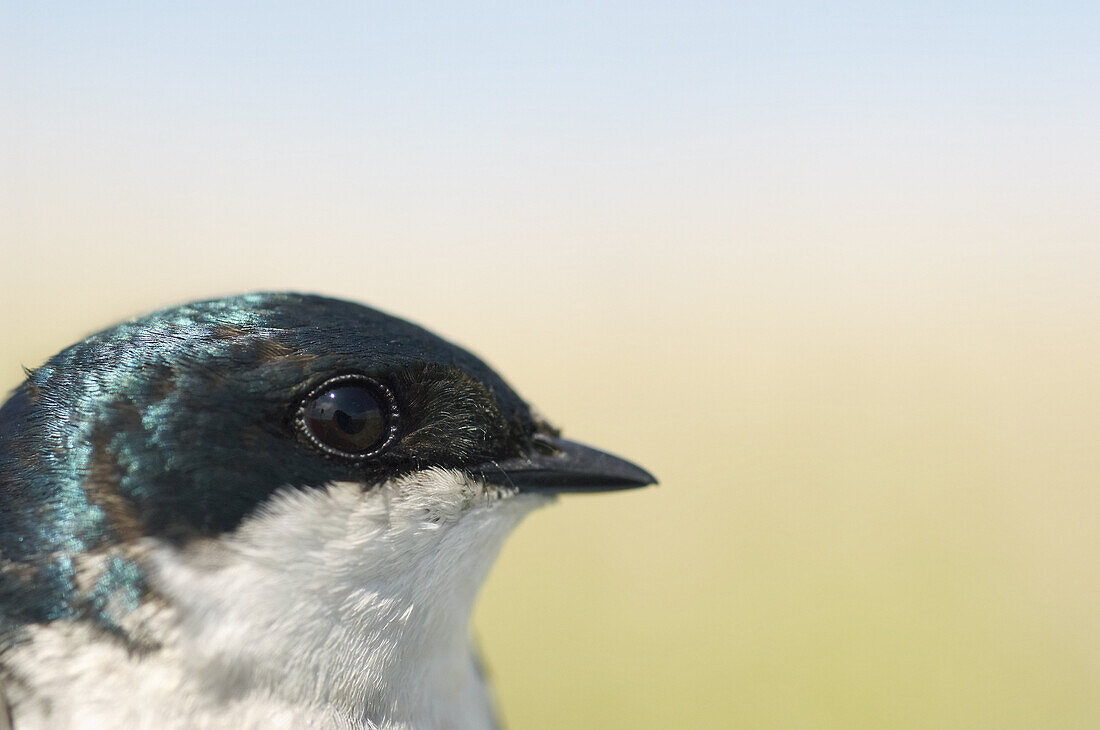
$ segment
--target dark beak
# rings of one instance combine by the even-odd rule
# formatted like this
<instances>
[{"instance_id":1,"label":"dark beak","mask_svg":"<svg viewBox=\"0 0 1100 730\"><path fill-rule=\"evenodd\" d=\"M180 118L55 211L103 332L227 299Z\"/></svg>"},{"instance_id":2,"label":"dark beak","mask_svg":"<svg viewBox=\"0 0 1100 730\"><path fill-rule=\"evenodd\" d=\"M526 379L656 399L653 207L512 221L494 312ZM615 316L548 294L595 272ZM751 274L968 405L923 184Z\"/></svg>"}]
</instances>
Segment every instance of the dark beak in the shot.
<instances>
[{"instance_id":1,"label":"dark beak","mask_svg":"<svg viewBox=\"0 0 1100 730\"><path fill-rule=\"evenodd\" d=\"M483 464L473 470L475 474L494 484L516 487L522 492L536 492L549 493L606 491L640 487L656 483L656 479L647 471L621 458L578 443L537 433L531 452L522 457Z\"/></svg>"}]
</instances>

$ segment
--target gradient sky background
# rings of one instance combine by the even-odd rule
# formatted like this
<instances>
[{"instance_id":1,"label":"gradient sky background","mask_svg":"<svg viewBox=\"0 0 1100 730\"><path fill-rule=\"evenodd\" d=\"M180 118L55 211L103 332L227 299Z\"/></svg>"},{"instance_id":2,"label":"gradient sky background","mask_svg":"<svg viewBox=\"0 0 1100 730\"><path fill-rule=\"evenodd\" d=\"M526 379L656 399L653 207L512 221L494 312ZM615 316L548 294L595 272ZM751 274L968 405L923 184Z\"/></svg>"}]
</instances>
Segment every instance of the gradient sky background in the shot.
<instances>
[{"instance_id":1,"label":"gradient sky background","mask_svg":"<svg viewBox=\"0 0 1100 730\"><path fill-rule=\"evenodd\" d=\"M637 458L661 477L662 487L642 493L568 500L531 518L508 546L480 604L477 625L511 727L1085 727L1100 724L1100 578L1095 570L1100 465L1100 7L1093 3L308 3L41 3L0 5L0 332L0 381L7 386L63 346L114 321L181 300L258 289L306 289L354 298L414 319L477 350L570 434Z\"/></svg>"}]
</instances>

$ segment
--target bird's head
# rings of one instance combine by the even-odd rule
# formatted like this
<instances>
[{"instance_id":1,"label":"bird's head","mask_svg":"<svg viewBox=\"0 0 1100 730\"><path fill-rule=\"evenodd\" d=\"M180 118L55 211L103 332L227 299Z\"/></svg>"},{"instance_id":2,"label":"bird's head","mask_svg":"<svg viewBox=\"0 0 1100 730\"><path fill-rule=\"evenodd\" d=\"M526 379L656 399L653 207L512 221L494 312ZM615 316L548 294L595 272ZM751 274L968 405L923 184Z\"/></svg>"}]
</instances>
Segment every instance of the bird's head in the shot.
<instances>
[{"instance_id":1,"label":"bird's head","mask_svg":"<svg viewBox=\"0 0 1100 730\"><path fill-rule=\"evenodd\" d=\"M186 573L191 584L250 560L271 576L306 582L329 570L362 587L404 574L411 583L418 571L464 571L462 554L475 552L483 535L491 554L522 514L555 492L633 487L653 482L650 474L618 458L560 438L498 375L476 357L417 326L358 304L315 296L277 293L242 296L184 305L119 325L66 349L32 372L0 411L0 604L7 625L87 618L115 631L149 592L190 591L163 557L206 552L204 571ZM474 574L487 571L489 558L469 567ZM471 575L462 586L479 584L482 575Z\"/></svg>"}]
</instances>

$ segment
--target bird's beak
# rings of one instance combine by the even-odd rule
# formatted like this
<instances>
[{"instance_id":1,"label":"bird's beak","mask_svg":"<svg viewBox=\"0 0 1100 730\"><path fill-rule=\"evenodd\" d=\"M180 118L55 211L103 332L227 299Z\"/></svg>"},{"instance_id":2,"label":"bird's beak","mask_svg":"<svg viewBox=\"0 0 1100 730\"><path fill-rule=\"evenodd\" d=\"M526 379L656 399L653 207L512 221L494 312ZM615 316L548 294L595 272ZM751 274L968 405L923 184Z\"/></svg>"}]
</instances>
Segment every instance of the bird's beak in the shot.
<instances>
[{"instance_id":1,"label":"bird's beak","mask_svg":"<svg viewBox=\"0 0 1100 730\"><path fill-rule=\"evenodd\" d=\"M629 461L582 444L537 433L531 452L521 457L483 464L473 471L488 482L517 488L522 492L554 493L607 491L640 487L657 483L650 473Z\"/></svg>"}]
</instances>

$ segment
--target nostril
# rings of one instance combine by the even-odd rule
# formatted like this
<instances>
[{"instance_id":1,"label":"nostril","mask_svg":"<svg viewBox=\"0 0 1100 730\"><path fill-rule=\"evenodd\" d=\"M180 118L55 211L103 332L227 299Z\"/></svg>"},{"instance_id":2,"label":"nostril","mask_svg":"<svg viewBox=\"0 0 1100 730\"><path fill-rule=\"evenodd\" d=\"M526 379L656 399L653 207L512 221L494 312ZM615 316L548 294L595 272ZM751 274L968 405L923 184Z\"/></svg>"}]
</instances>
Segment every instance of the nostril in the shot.
<instances>
[{"instance_id":1,"label":"nostril","mask_svg":"<svg viewBox=\"0 0 1100 730\"><path fill-rule=\"evenodd\" d=\"M552 437L537 433L532 436L532 444L535 452L545 456L557 456L562 453L562 449Z\"/></svg>"}]
</instances>

